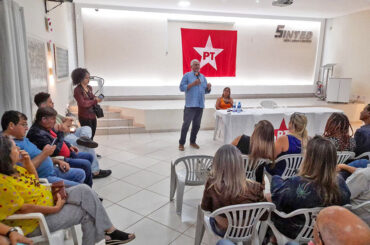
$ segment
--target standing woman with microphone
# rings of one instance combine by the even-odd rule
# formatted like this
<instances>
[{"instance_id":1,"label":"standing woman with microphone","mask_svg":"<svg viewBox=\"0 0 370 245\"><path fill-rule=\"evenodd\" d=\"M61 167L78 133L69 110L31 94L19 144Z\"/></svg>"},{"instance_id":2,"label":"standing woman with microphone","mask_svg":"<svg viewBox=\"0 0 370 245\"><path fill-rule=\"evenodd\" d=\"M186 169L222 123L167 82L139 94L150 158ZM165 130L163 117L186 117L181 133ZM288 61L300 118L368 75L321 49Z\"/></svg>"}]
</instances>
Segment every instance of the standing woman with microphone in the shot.
<instances>
[{"instance_id":1,"label":"standing woman with microphone","mask_svg":"<svg viewBox=\"0 0 370 245\"><path fill-rule=\"evenodd\" d=\"M78 118L81 126L90 126L92 130L92 138L93 140L96 130L97 124L97 120L96 115L94 110L94 106L102 101L102 98L96 97L92 91L92 87L88 85L90 80L90 74L87 69L83 68L77 68L72 72L71 76L73 84L76 86L74 90L74 98L76 99L78 107Z\"/></svg>"}]
</instances>

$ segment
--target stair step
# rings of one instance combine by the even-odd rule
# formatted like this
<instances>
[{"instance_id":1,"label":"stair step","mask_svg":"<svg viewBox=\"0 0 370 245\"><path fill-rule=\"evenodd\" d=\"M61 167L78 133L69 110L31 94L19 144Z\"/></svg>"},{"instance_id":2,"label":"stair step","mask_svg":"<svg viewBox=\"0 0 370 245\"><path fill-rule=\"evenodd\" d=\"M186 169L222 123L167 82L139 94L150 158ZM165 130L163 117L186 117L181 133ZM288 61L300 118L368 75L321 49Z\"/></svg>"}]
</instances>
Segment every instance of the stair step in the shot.
<instances>
[{"instance_id":1,"label":"stair step","mask_svg":"<svg viewBox=\"0 0 370 245\"><path fill-rule=\"evenodd\" d=\"M141 126L117 126L115 127L97 127L96 131L96 135L110 135L123 134L138 133L142 133L146 132L145 127Z\"/></svg>"},{"instance_id":2,"label":"stair step","mask_svg":"<svg viewBox=\"0 0 370 245\"><path fill-rule=\"evenodd\" d=\"M133 126L133 120L131 119L113 118L104 118L106 117L98 119L97 124L98 127L107 127L124 126Z\"/></svg>"},{"instance_id":3,"label":"stair step","mask_svg":"<svg viewBox=\"0 0 370 245\"><path fill-rule=\"evenodd\" d=\"M121 116L120 112L114 112L108 111L104 111L104 118L101 119L117 119L121 118Z\"/></svg>"}]
</instances>

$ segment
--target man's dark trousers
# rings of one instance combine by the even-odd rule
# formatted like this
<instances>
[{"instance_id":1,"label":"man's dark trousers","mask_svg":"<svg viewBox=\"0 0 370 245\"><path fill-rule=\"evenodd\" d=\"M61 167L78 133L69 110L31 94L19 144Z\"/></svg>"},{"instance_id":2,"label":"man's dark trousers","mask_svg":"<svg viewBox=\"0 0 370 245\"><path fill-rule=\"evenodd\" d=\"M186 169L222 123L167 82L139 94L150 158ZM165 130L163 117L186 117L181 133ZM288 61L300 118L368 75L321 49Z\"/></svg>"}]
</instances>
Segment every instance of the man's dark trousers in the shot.
<instances>
[{"instance_id":1,"label":"man's dark trousers","mask_svg":"<svg viewBox=\"0 0 370 245\"><path fill-rule=\"evenodd\" d=\"M186 138L189 127L191 122L192 122L192 127L190 139L190 143L196 143L196 139L198 131L199 131L203 112L203 108L197 107L185 107L184 111L183 122L181 132L181 137L179 141L179 144L184 145L186 141Z\"/></svg>"}]
</instances>

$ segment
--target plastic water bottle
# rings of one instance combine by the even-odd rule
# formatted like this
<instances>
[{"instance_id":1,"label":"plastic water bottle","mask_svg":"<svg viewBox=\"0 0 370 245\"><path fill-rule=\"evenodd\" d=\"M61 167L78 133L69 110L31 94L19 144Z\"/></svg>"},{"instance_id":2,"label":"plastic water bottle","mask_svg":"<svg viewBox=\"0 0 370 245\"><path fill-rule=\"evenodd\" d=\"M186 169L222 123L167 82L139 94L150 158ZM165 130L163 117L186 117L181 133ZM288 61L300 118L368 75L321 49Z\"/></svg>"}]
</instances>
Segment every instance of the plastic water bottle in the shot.
<instances>
[{"instance_id":1,"label":"plastic water bottle","mask_svg":"<svg viewBox=\"0 0 370 245\"><path fill-rule=\"evenodd\" d=\"M234 101L233 106L232 112L236 112L236 103Z\"/></svg>"},{"instance_id":2,"label":"plastic water bottle","mask_svg":"<svg viewBox=\"0 0 370 245\"><path fill-rule=\"evenodd\" d=\"M239 100L237 108L237 112L240 113L242 111L241 107L241 103Z\"/></svg>"}]
</instances>

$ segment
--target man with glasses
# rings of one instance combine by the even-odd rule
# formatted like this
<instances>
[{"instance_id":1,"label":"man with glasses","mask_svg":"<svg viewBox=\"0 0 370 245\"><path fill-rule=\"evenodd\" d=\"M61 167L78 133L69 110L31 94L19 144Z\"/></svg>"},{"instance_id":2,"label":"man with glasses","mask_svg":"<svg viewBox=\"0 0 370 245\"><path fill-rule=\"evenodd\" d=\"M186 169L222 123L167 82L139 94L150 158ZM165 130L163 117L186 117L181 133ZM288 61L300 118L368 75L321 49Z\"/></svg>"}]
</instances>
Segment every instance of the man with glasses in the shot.
<instances>
[{"instance_id":1,"label":"man with glasses","mask_svg":"<svg viewBox=\"0 0 370 245\"><path fill-rule=\"evenodd\" d=\"M56 145L52 146L48 144L44 146L42 150L38 149L36 145L31 142L25 136L28 129L27 118L23 113L16 111L6 111L1 118L1 123L3 131L3 134L14 138L14 141L19 148L28 152L40 178L46 178L51 183L63 180L66 186L74 186L84 182L85 178L85 172L81 169L75 168L71 168L67 162L56 159L51 159L50 156L55 151Z\"/></svg>"}]
</instances>

